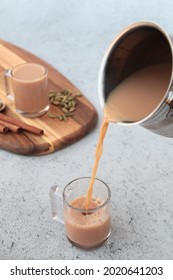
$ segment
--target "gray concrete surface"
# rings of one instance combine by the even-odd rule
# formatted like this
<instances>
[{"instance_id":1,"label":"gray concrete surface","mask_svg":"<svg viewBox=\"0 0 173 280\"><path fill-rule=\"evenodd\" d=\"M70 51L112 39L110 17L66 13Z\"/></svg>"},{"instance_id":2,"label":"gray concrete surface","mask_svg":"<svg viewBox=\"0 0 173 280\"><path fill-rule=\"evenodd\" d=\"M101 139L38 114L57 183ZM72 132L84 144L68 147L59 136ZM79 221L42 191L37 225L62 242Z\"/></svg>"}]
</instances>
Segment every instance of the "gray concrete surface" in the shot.
<instances>
[{"instance_id":1,"label":"gray concrete surface","mask_svg":"<svg viewBox=\"0 0 173 280\"><path fill-rule=\"evenodd\" d=\"M97 95L97 83L99 67L105 50L113 38L126 26L136 21L145 20L151 20L163 26L169 33L173 33L173 5L171 0L131 1L103 0L71 0L67 1L57 0L18 0L0 0L0 38L22 47L47 61L65 75L81 90L97 109L99 116L98 124L94 131L78 142L62 150L49 155L38 157L17 155L0 149L0 259L173 259L173 166L172 162L173 148L173 140L153 134L139 126L129 128L111 124L105 142L103 156L101 160L97 176L109 184L112 192L112 233L107 243L99 249L86 252L71 245L66 239L63 226L58 224L51 219L49 192L51 186L57 183L63 186L69 181L80 176L90 176L101 121L103 115Z\"/></svg>"}]
</instances>

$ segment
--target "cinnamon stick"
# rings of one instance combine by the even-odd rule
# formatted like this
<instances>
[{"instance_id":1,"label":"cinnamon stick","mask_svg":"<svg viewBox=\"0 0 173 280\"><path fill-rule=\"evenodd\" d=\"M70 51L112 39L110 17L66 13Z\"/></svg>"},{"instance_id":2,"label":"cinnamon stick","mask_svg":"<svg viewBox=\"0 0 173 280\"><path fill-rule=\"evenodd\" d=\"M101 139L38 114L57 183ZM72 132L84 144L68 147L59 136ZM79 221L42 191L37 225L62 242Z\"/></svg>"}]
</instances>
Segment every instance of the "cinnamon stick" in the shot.
<instances>
[{"instance_id":1,"label":"cinnamon stick","mask_svg":"<svg viewBox=\"0 0 173 280\"><path fill-rule=\"evenodd\" d=\"M6 122L17 126L21 129L32 133L38 135L43 135L44 133L45 132L41 129L37 127L29 125L26 123L17 119L6 115L2 113L0 113L0 120L4 121Z\"/></svg>"},{"instance_id":2,"label":"cinnamon stick","mask_svg":"<svg viewBox=\"0 0 173 280\"><path fill-rule=\"evenodd\" d=\"M5 126L1 124L0 125L0 133L7 133L8 132L8 128Z\"/></svg>"},{"instance_id":3,"label":"cinnamon stick","mask_svg":"<svg viewBox=\"0 0 173 280\"><path fill-rule=\"evenodd\" d=\"M9 130L13 132L18 133L21 131L20 127L17 126L13 124L0 120L0 125L3 126L5 127L3 128L7 128L7 133Z\"/></svg>"}]
</instances>

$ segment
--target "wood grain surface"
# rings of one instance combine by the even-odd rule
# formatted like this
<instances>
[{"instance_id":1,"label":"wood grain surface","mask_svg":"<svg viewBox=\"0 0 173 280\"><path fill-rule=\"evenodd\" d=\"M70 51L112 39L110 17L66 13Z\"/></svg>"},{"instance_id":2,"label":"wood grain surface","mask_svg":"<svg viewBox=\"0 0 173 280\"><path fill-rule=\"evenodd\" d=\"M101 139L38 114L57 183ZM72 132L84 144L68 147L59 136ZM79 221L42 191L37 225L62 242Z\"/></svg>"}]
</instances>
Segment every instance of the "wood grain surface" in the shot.
<instances>
[{"instance_id":1,"label":"wood grain surface","mask_svg":"<svg viewBox=\"0 0 173 280\"><path fill-rule=\"evenodd\" d=\"M13 102L7 98L5 91L3 74L4 70L9 69L19 64L27 62L35 62L44 65L48 71L49 89L60 90L66 88L75 93L81 91L59 72L43 60L28 52L18 47L4 41L0 39L0 98L6 103L7 107L3 113L9 116L12 116L25 122L28 124L38 127L44 130L44 135L40 136L35 135L28 132L19 133L9 132L5 134L0 133L0 148L7 150L14 153L28 155L41 155L51 153L67 146L82 138L95 127L98 118L97 113L94 107L82 93L82 97L77 99L78 102L74 116L68 119L68 122L61 121L51 118L46 114L40 117L32 119L22 117L21 115L16 112ZM50 107L49 113L56 114L61 114L62 112L60 108L51 104Z\"/></svg>"}]
</instances>

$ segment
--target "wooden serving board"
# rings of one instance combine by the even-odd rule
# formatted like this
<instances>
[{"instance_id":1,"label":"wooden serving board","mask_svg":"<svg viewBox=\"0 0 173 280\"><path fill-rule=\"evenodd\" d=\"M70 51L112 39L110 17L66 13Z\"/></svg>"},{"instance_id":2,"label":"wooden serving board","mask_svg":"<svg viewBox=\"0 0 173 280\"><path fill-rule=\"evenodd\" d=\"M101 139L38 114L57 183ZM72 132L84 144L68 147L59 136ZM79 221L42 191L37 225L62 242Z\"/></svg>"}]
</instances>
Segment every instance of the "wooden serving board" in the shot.
<instances>
[{"instance_id":1,"label":"wooden serving board","mask_svg":"<svg viewBox=\"0 0 173 280\"><path fill-rule=\"evenodd\" d=\"M19 64L27 62L35 62L43 65L48 69L49 83L49 90L53 89L58 90L66 88L75 93L81 91L59 72L43 60L28 52L7 42L0 40L0 73L1 71L0 80L0 98L6 103L7 107L4 112L4 114L17 118L31 125L44 129L44 135L40 136L35 135L28 132L18 133L9 132L5 134L0 133L0 148L19 154L32 155L39 155L51 153L73 143L83 137L95 127L98 118L96 110L84 95L77 99L78 103L73 117L68 118L68 122L61 121L51 118L46 114L40 117L32 119L22 117L21 115L16 112L13 102L8 99L5 94L3 73L5 69L10 69ZM61 109L51 104L50 107L49 113L56 114L62 114Z\"/></svg>"}]
</instances>

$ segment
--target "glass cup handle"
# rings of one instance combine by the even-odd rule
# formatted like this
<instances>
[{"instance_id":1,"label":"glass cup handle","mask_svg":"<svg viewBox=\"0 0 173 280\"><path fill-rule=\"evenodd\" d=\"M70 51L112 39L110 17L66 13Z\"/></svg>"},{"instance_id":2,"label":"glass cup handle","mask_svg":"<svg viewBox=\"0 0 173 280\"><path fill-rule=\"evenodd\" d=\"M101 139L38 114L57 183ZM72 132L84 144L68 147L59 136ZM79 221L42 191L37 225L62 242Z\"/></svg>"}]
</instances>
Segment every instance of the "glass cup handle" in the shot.
<instances>
[{"instance_id":1,"label":"glass cup handle","mask_svg":"<svg viewBox=\"0 0 173 280\"><path fill-rule=\"evenodd\" d=\"M64 224L63 213L63 209L62 194L62 190L59 186L55 185L51 187L50 192L51 207L52 212L52 216L54 220L62 224Z\"/></svg>"},{"instance_id":2,"label":"glass cup handle","mask_svg":"<svg viewBox=\"0 0 173 280\"><path fill-rule=\"evenodd\" d=\"M4 75L5 89L6 94L8 98L13 100L14 98L13 93L12 95L11 88L9 79L11 76L11 69L8 69L4 71Z\"/></svg>"}]
</instances>

